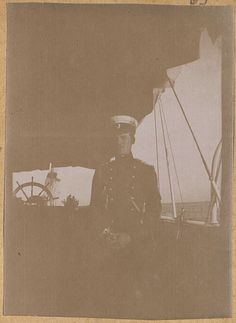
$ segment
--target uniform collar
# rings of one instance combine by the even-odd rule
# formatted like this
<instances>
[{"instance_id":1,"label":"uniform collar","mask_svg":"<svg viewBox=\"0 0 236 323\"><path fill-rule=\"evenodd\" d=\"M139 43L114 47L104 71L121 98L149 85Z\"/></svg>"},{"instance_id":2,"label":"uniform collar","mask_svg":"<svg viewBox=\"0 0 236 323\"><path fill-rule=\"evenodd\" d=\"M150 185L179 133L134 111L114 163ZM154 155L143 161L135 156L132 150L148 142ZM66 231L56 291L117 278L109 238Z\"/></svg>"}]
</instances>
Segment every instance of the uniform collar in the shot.
<instances>
[{"instance_id":1,"label":"uniform collar","mask_svg":"<svg viewBox=\"0 0 236 323\"><path fill-rule=\"evenodd\" d=\"M133 155L131 152L130 154L124 155L119 155L115 156L115 160L118 161L127 161L125 160L129 161L127 160L133 160Z\"/></svg>"}]
</instances>

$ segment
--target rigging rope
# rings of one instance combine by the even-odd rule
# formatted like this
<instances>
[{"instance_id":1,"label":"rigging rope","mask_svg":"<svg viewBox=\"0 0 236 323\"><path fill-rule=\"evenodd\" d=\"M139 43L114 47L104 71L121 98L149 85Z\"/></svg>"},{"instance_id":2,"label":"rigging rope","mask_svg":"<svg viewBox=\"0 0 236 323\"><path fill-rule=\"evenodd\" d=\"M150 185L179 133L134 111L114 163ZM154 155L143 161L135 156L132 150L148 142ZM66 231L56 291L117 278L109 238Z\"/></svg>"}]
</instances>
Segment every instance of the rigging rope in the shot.
<instances>
[{"instance_id":1,"label":"rigging rope","mask_svg":"<svg viewBox=\"0 0 236 323\"><path fill-rule=\"evenodd\" d=\"M221 157L221 152L222 138L221 138L218 144L214 153L212 161L211 174L213 177L214 167L215 160L219 151L220 151L220 155ZM216 173L217 175L217 172Z\"/></svg>"},{"instance_id":2,"label":"rigging rope","mask_svg":"<svg viewBox=\"0 0 236 323\"><path fill-rule=\"evenodd\" d=\"M221 139L217 146L217 147L213 156L211 172L211 174L216 183L217 183L220 173L221 165L222 167L221 149L222 139ZM209 209L205 220L206 224L208 223L211 218L211 213L213 209L214 206L218 201L216 197L216 193L213 191L211 191L211 199ZM214 169L215 163L216 158L218 153L220 154L220 158L217 165L216 170Z\"/></svg>"},{"instance_id":3,"label":"rigging rope","mask_svg":"<svg viewBox=\"0 0 236 323\"><path fill-rule=\"evenodd\" d=\"M176 211L176 207L174 198L174 194L172 185L169 161L167 145L165 132L164 130L163 113L163 112L160 105L160 100L157 102L159 103L159 107L161 123L162 130L164 143L165 149L165 153L167 165L168 176L169 180L170 191L172 204L173 208L174 218L178 217L177 216Z\"/></svg>"},{"instance_id":4,"label":"rigging rope","mask_svg":"<svg viewBox=\"0 0 236 323\"><path fill-rule=\"evenodd\" d=\"M208 177L213 188L220 203L221 199L220 194L218 190L217 186L214 180L211 175L210 171L207 164L202 152L195 135L187 117L182 105L178 97L171 80L170 79L167 74L167 78L169 82L169 83L174 94L180 107L186 122L192 135L194 141L196 145L203 163L206 171L208 175Z\"/></svg>"},{"instance_id":5,"label":"rigging rope","mask_svg":"<svg viewBox=\"0 0 236 323\"><path fill-rule=\"evenodd\" d=\"M155 101L154 108L154 120L155 132L155 136L156 140L155 140L156 156L156 165L158 174L157 178L159 191L160 191L160 186L159 169L159 161L158 146L157 141L158 143L157 125L156 107L156 103Z\"/></svg>"},{"instance_id":6,"label":"rigging rope","mask_svg":"<svg viewBox=\"0 0 236 323\"><path fill-rule=\"evenodd\" d=\"M178 221L177 231L176 236L176 240L180 240L179 239L182 235L183 228L184 212L185 211L184 206L183 197L179 179L176 165L173 151L172 144L171 142L168 128L164 111L162 102L160 97L159 103L160 105L160 110L162 114L165 125L166 131L167 136L171 153L171 155L174 167L175 174L177 181L178 188L180 196L181 204L181 210L180 214L175 213L176 217L176 218ZM172 203L174 203L175 212L176 212L176 208L175 201L172 201Z\"/></svg>"},{"instance_id":7,"label":"rigging rope","mask_svg":"<svg viewBox=\"0 0 236 323\"><path fill-rule=\"evenodd\" d=\"M167 124L165 115L161 98L160 99L160 107L162 111L163 118L165 125L167 136L169 144L172 160L173 162L174 170L177 181L178 188L181 202L182 208L183 210L184 206L183 197L182 191L180 185L179 177L178 174L176 164L174 155L171 141Z\"/></svg>"}]
</instances>

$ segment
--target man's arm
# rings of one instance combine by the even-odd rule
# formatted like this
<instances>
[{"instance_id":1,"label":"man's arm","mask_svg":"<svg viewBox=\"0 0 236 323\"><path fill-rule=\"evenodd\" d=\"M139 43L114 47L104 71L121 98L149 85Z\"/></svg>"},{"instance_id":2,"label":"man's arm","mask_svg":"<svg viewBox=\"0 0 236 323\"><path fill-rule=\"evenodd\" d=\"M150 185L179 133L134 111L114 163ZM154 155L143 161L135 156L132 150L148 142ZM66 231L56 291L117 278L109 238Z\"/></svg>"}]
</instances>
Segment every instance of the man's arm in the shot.
<instances>
[{"instance_id":1,"label":"man's arm","mask_svg":"<svg viewBox=\"0 0 236 323\"><path fill-rule=\"evenodd\" d=\"M152 242L154 243L155 249L158 244L159 244L158 240L160 235L159 236L160 224L160 218L162 209L160 192L159 191L157 184L157 176L154 167L150 166L149 168L146 185L147 198L146 199L146 208L147 224L149 229L149 233L150 233L152 237Z\"/></svg>"},{"instance_id":2,"label":"man's arm","mask_svg":"<svg viewBox=\"0 0 236 323\"><path fill-rule=\"evenodd\" d=\"M92 184L91 196L91 200L90 205L92 209L93 219L93 226L95 231L100 234L102 233L106 226L106 217L104 205L104 177L104 173L102 167L100 167L95 171Z\"/></svg>"},{"instance_id":3,"label":"man's arm","mask_svg":"<svg viewBox=\"0 0 236 323\"><path fill-rule=\"evenodd\" d=\"M147 179L147 184L146 182L147 188L147 199L146 210L147 212L152 214L152 216L159 219L159 218L161 214L162 207L161 202L161 198L159 190L157 184L157 178L156 173L154 167L150 166Z\"/></svg>"},{"instance_id":4,"label":"man's arm","mask_svg":"<svg viewBox=\"0 0 236 323\"><path fill-rule=\"evenodd\" d=\"M101 203L101 199L100 197L102 188L101 185L101 181L100 177L102 177L99 175L100 171L99 169L96 169L94 175L92 183L91 196L90 206L95 207L93 208L99 207L100 201Z\"/></svg>"}]
</instances>

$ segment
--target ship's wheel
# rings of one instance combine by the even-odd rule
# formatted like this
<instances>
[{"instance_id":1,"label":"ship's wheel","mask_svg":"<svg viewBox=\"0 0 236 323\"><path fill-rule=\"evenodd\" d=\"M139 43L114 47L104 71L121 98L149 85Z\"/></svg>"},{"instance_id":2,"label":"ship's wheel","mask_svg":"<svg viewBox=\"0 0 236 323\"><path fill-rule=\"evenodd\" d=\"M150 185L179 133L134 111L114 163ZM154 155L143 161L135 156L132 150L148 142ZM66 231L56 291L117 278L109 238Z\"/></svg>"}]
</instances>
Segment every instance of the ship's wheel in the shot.
<instances>
[{"instance_id":1,"label":"ship's wheel","mask_svg":"<svg viewBox=\"0 0 236 323\"><path fill-rule=\"evenodd\" d=\"M54 200L53 196L49 189L46 187L49 185L44 185L40 183L36 182L34 182L34 178L32 176L31 182L28 182L21 184L17 181L16 182L18 186L14 191L13 193L16 199L21 201L22 203L26 205L47 206L51 205L53 200Z\"/></svg>"}]
</instances>

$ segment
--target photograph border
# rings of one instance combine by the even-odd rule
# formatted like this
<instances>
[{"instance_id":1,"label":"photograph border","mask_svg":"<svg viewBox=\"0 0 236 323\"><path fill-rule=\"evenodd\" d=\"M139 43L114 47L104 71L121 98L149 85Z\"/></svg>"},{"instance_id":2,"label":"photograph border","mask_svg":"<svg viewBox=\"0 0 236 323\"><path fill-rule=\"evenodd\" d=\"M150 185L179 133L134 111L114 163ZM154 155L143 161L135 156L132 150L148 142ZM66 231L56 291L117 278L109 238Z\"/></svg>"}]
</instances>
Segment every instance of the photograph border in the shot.
<instances>
[{"instance_id":1,"label":"photograph border","mask_svg":"<svg viewBox=\"0 0 236 323\"><path fill-rule=\"evenodd\" d=\"M0 170L0 219L1 223L0 228L0 302L1 306L0 311L0 322L22 322L26 323L33 322L80 322L92 323L104 321L105 322L132 322L133 320L100 319L92 318L59 317L13 316L3 316L3 287L4 275L3 268L4 256L3 252L4 222L3 214L4 208L4 172L5 132L5 115L6 93L6 7L7 3L57 3L70 4L74 3L103 4L127 4L178 5L187 5L202 6L204 1L203 0L197 1L197 4L189 4L192 2L186 0L138 1L124 1L90 1L66 0L62 1L58 0L50 0L46 1L34 0L16 0L14 1L0 0L0 73ZM184 322L188 323L200 322L204 323L206 322L223 323L234 322L236 319L236 240L236 172L235 167L232 170L232 222L231 234L232 248L232 318L206 319L195 319L167 320L170 322L175 322L180 323ZM206 6L225 5L232 5L234 8L234 17L235 15L235 2L231 0L208 0ZM234 65L232 73L234 76L234 80L232 80L234 87L234 98L236 93L235 80L235 67ZM235 36L236 26L234 20L234 41L233 52L235 52ZM235 105L235 100L231 98L229 100ZM161 320L156 320L152 322L161 322ZM140 322L145 322L141 320L137 320ZM233 126L234 132L236 128ZM232 134L234 137L235 133Z\"/></svg>"}]
</instances>

